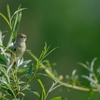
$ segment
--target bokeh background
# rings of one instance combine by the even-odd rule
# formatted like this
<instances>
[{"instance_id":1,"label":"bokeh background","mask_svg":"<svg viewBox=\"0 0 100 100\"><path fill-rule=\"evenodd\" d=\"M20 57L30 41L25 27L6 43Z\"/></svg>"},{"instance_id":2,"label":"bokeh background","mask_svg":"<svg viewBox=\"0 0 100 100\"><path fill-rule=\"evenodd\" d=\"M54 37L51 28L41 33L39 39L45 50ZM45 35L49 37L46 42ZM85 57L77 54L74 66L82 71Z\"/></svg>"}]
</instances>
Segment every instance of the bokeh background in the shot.
<instances>
[{"instance_id":1,"label":"bokeh background","mask_svg":"<svg viewBox=\"0 0 100 100\"><path fill-rule=\"evenodd\" d=\"M69 75L71 75L71 72L75 69L77 69L77 73L80 75L84 74L82 73L88 74L88 72L83 68L77 64L77 62L81 62L85 63L85 61L87 61L91 62L94 57L97 57L98 59L96 63L97 64L97 68L100 64L100 1L98 0L0 0L0 12L1 12L7 16L6 9L6 5L9 4L11 9L11 13L13 13L17 8L20 5L25 8L29 8L27 10L23 11L23 15L19 30L19 33L24 33L30 37L27 41L27 48L32 50L33 53L37 56L39 56L44 45L44 42L47 42L52 48L56 47L60 47L58 49L48 56L47 59L51 62L57 62L57 66L53 68L56 69L58 73L64 75L64 76ZM68 88L64 88L63 90L59 89L58 89L54 91L49 95L48 100L53 97L56 96L60 96L60 95L68 98L68 100L87 100L89 95L87 92L86 92L79 91L71 89L68 93ZM4 31L8 30L8 33L3 33L6 34L6 39L8 36L9 37L10 32L8 27L4 20L0 17L0 30ZM30 93L27 92L27 94L25 98L25 100L29 99L32 100L38 100L38 99L34 94ZM43 81L45 85L47 90L48 90L52 82L50 81L46 78L45 77ZM33 81L31 85L32 85L32 88L38 90L40 93L40 88L39 84L35 81ZM91 100L99 100L99 95L100 94L96 93L92 96ZM27 54L23 55L27 58L28 56ZM6 44L7 40L6 42L7 38L4 43Z\"/></svg>"}]
</instances>

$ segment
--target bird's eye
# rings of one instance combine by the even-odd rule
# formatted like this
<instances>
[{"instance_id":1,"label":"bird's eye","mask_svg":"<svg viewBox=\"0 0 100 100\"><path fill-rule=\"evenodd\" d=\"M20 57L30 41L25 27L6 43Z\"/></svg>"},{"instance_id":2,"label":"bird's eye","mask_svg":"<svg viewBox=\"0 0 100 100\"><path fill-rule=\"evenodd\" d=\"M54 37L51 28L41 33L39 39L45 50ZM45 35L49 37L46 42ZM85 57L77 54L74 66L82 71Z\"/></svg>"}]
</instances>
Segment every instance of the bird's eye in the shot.
<instances>
[{"instance_id":1,"label":"bird's eye","mask_svg":"<svg viewBox=\"0 0 100 100\"><path fill-rule=\"evenodd\" d=\"M23 38L23 36L20 37Z\"/></svg>"}]
</instances>

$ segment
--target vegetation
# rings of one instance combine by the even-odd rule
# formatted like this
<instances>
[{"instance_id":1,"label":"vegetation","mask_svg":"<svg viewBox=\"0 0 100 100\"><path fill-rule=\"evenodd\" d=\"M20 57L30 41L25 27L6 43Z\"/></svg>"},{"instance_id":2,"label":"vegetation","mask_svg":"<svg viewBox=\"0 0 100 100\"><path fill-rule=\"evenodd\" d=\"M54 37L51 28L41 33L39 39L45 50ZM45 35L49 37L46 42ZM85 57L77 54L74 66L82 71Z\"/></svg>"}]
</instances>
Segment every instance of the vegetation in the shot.
<instances>
[{"instance_id":1,"label":"vegetation","mask_svg":"<svg viewBox=\"0 0 100 100\"><path fill-rule=\"evenodd\" d=\"M9 5L7 5L7 12L8 16L7 18L4 14L0 13L0 16L5 20L9 27L11 31L9 36L10 36L9 40L6 46L3 44L4 38L5 37L2 32L1 30L0 33L0 100L24 100L26 94L25 91L28 91L33 93L38 96L39 100L47 100L49 93L50 93L57 88L61 86L62 86L75 89L82 91L88 91L92 97L93 93L94 92L99 92L100 90L99 77L100 79L100 68L99 68L96 70L94 70L94 64L97 59L95 57L91 63L87 62L86 64L80 63L79 64L86 69L89 73L88 75L82 75L81 79L82 78L83 78L88 81L88 84L84 82L79 81L79 75L76 74L77 71L75 70L72 71L72 75L71 76L67 75L66 78L66 82L63 81L64 77L62 75L58 75L56 71L56 74L55 71L52 67L52 66L48 60L46 60L46 57L52 52L57 48L55 48L50 50L50 46L49 45L48 47L46 42L45 45L38 59L34 54L33 54L31 50L26 50L26 52L33 58L25 61L23 57L17 60L15 65L10 63L11 56L11 52L13 54L15 58L17 58L16 57L10 48L15 40L18 32L18 30L22 16L22 11L26 9L27 8L23 8L19 7L18 8L14 13L15 14L11 15ZM47 92L41 79L40 78L41 75L45 77L51 78L53 81L52 85L51 86ZM30 88L30 84L32 80L37 80L41 87L41 91L40 93L37 91ZM67 97L57 96L59 97L54 97L50 99L52 100L67 100ZM35 64L33 64L33 63L35 59ZM41 71L42 69L42 73Z\"/></svg>"}]
</instances>

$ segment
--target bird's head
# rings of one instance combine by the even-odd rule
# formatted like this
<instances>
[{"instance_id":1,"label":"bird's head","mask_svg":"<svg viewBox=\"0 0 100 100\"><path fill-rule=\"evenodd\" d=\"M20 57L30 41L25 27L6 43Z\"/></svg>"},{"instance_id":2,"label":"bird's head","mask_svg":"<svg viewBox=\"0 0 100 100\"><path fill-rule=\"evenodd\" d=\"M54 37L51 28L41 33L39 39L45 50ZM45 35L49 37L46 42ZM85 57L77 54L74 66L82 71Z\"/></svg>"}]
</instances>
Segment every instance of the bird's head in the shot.
<instances>
[{"instance_id":1,"label":"bird's head","mask_svg":"<svg viewBox=\"0 0 100 100\"><path fill-rule=\"evenodd\" d=\"M19 34L17 37L17 41L20 42L25 42L28 37L24 34Z\"/></svg>"}]
</instances>

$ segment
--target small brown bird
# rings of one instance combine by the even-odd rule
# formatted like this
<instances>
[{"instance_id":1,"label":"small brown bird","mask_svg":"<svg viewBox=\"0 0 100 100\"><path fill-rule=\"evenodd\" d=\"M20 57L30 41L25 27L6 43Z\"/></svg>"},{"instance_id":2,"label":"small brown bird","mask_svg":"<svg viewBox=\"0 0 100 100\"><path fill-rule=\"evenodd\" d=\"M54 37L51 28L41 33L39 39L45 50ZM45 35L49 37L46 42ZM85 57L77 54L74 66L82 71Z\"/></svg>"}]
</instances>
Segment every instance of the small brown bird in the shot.
<instances>
[{"instance_id":1,"label":"small brown bird","mask_svg":"<svg viewBox=\"0 0 100 100\"><path fill-rule=\"evenodd\" d=\"M19 34L17 37L15 42L12 48L12 50L15 55L15 57L22 57L22 56L24 53L26 49L26 45L25 40L26 42L27 36L24 34ZM14 60L14 56L11 57L11 62L15 61Z\"/></svg>"}]
</instances>

